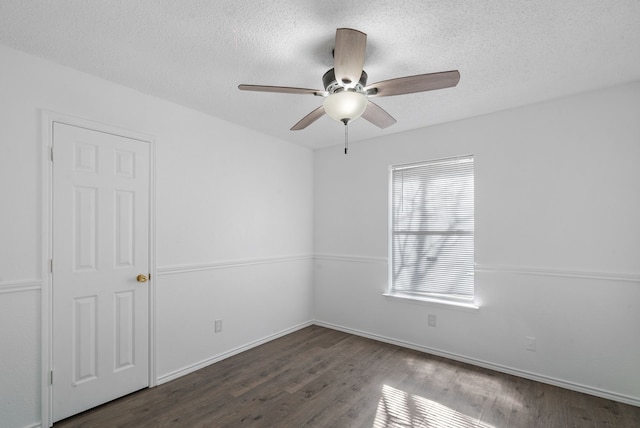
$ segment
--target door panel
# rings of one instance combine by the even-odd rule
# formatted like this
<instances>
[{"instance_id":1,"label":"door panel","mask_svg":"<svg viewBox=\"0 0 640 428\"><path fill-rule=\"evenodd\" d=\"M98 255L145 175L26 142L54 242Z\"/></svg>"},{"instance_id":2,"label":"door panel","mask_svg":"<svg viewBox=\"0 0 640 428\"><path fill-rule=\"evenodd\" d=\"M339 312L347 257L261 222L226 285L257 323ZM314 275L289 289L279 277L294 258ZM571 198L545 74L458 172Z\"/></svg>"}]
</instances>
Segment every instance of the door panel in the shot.
<instances>
[{"instance_id":1,"label":"door panel","mask_svg":"<svg viewBox=\"0 0 640 428\"><path fill-rule=\"evenodd\" d=\"M71 382L74 387L97 378L97 325L96 296L88 296L73 299L73 324L71 357L73 362L73 375Z\"/></svg>"},{"instance_id":2,"label":"door panel","mask_svg":"<svg viewBox=\"0 0 640 428\"><path fill-rule=\"evenodd\" d=\"M53 205L53 399L53 420L57 421L145 387L149 386L149 295L148 282L141 283L136 280L137 275L149 273L149 144L141 141L54 122Z\"/></svg>"}]
</instances>

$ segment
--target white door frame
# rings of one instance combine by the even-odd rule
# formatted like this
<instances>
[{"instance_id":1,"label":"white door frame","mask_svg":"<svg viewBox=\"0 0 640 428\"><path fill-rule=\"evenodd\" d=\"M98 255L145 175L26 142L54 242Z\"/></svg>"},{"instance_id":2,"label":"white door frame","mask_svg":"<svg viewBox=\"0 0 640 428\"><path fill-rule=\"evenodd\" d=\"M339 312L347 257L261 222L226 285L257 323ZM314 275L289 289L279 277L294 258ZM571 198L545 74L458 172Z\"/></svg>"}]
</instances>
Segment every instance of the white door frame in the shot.
<instances>
[{"instance_id":1,"label":"white door frame","mask_svg":"<svg viewBox=\"0 0 640 428\"><path fill-rule=\"evenodd\" d=\"M155 226L155 138L149 135L51 111L41 110L42 144L41 152L42 162L42 254L41 258L42 272L41 305L41 427L49 427L53 425L51 369L52 371L52 347L53 303L51 290L52 284L51 265L53 242L53 178L52 148L53 144L53 126L55 122L139 140L149 144L150 154L149 165L150 172L149 181L150 185L149 228L149 264L151 277L149 283L149 388L157 385L156 363L156 301Z\"/></svg>"}]
</instances>

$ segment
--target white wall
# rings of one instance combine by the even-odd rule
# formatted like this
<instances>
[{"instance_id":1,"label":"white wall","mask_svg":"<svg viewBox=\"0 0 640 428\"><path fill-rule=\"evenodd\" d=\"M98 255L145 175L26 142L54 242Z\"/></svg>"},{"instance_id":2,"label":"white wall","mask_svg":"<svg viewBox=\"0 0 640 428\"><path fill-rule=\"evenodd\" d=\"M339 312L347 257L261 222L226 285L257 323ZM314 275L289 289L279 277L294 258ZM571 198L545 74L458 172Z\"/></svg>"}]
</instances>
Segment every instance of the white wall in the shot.
<instances>
[{"instance_id":1,"label":"white wall","mask_svg":"<svg viewBox=\"0 0 640 428\"><path fill-rule=\"evenodd\" d=\"M640 143L640 83L354 144L346 157L339 147L313 152L55 64L0 47L0 392L0 426L17 427L36 425L40 422L40 308L42 229L41 109L45 109L151 135L156 139L156 171L158 379L163 381L312 320L314 308L319 322L514 371L640 403L640 389L635 376L640 358L640 262L640 190ZM476 282L480 311L470 312L390 301L382 297L387 281L387 167L392 164L464 154L476 155ZM537 336L538 352L524 351L524 336ZM224 333L213 335L212 320L224 319ZM427 312L438 315L438 327L426 328ZM315 278L309 256L315 239Z\"/></svg>"},{"instance_id":2,"label":"white wall","mask_svg":"<svg viewBox=\"0 0 640 428\"><path fill-rule=\"evenodd\" d=\"M315 152L315 314L320 323L576 389L640 405L640 384L637 377L640 357L640 82L353 144L347 157L339 146ZM476 228L475 242L477 311L463 311L441 306L401 302L381 296L387 286L388 166L467 154L475 154ZM537 337L537 352L525 351L525 336ZM427 327L427 314L437 315L437 327Z\"/></svg>"},{"instance_id":3,"label":"white wall","mask_svg":"<svg viewBox=\"0 0 640 428\"><path fill-rule=\"evenodd\" d=\"M157 293L157 374L160 381L186 372L243 347L312 321L312 156L311 151L57 65L0 46L0 345L0 427L36 426L41 421L40 386L40 295L42 284L42 162L41 113L43 109L155 136L156 154L156 236L158 277L154 280ZM213 334L213 319L223 319L223 333Z\"/></svg>"}]
</instances>

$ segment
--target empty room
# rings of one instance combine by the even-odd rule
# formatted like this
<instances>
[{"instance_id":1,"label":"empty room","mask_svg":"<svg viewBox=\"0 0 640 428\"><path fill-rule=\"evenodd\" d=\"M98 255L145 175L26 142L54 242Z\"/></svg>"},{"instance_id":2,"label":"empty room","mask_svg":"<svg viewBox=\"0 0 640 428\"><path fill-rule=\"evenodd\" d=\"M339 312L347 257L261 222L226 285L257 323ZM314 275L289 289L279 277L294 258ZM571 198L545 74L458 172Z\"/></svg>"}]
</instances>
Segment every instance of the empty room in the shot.
<instances>
[{"instance_id":1,"label":"empty room","mask_svg":"<svg viewBox=\"0 0 640 428\"><path fill-rule=\"evenodd\" d=\"M0 0L0 428L129 427L635 427L640 426L640 5L637 0L499 1L167 1Z\"/></svg>"}]
</instances>

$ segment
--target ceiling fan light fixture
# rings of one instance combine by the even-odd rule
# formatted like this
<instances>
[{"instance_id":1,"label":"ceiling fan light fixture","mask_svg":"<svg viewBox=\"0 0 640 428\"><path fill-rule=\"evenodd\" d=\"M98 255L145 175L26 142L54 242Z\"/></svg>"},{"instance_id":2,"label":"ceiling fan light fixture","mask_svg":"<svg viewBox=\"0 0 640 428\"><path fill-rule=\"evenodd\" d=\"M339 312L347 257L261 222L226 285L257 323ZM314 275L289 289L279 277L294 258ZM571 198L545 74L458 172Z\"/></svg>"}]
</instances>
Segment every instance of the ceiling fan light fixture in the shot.
<instances>
[{"instance_id":1,"label":"ceiling fan light fixture","mask_svg":"<svg viewBox=\"0 0 640 428\"><path fill-rule=\"evenodd\" d=\"M322 75L323 90L294 87L239 84L238 89L248 91L271 92L294 94L307 94L324 97L323 105L318 107L306 115L291 128L292 132L304 129L326 114L333 119L346 125L351 121L363 116L365 120L382 129L386 128L396 123L395 119L381 107L369 100L370 97L384 97L430 91L457 86L460 79L459 70L414 75L380 81L367 86L368 74L363 70L366 51L366 34L358 30L347 28L337 28L333 53L334 66ZM349 127L345 126L345 134Z\"/></svg>"},{"instance_id":2,"label":"ceiling fan light fixture","mask_svg":"<svg viewBox=\"0 0 640 428\"><path fill-rule=\"evenodd\" d=\"M353 91L344 90L346 91L336 92L326 97L323 102L323 107L327 115L333 119L339 122L347 123L357 119L363 114L366 109L368 104L368 100L365 94Z\"/></svg>"}]
</instances>

